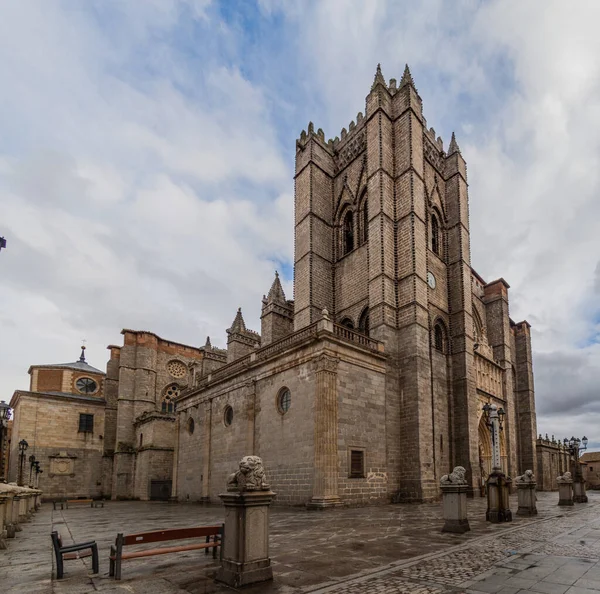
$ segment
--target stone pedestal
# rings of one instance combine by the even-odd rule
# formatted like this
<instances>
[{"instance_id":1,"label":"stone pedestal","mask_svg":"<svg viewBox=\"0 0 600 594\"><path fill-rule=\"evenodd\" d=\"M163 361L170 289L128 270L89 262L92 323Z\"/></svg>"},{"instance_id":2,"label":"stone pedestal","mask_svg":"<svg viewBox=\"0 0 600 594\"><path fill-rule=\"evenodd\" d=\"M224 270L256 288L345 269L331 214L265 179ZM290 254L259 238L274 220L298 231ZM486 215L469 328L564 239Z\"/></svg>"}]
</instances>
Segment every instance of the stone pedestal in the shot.
<instances>
[{"instance_id":1,"label":"stone pedestal","mask_svg":"<svg viewBox=\"0 0 600 594\"><path fill-rule=\"evenodd\" d=\"M578 478L573 483L573 501L576 503L588 503L588 498L586 494L585 484L585 480L582 478Z\"/></svg>"},{"instance_id":2,"label":"stone pedestal","mask_svg":"<svg viewBox=\"0 0 600 594\"><path fill-rule=\"evenodd\" d=\"M573 482L570 472L565 472L564 475L557 477L557 479L559 490L559 506L573 506Z\"/></svg>"},{"instance_id":3,"label":"stone pedestal","mask_svg":"<svg viewBox=\"0 0 600 594\"><path fill-rule=\"evenodd\" d=\"M532 516L537 515L536 499L537 501L536 490L537 483L533 482L531 483L517 483L518 508L517 513L518 516Z\"/></svg>"},{"instance_id":4,"label":"stone pedestal","mask_svg":"<svg viewBox=\"0 0 600 594\"><path fill-rule=\"evenodd\" d=\"M469 489L468 484L462 485L446 484L442 484L443 511L443 515L445 522L441 532L463 533L470 530L470 527L467 516L467 493Z\"/></svg>"},{"instance_id":5,"label":"stone pedestal","mask_svg":"<svg viewBox=\"0 0 600 594\"><path fill-rule=\"evenodd\" d=\"M219 495L225 506L225 523L222 553L222 565L216 576L217 580L235 588L273 579L272 569L269 554L269 507L276 494L270 491L229 492Z\"/></svg>"},{"instance_id":6,"label":"stone pedestal","mask_svg":"<svg viewBox=\"0 0 600 594\"><path fill-rule=\"evenodd\" d=\"M486 520L495 523L508 522L512 521L512 514L509 503L509 496L510 486L512 482L510 478L505 475L501 472L493 472L489 475L486 486L487 488L488 506L486 516Z\"/></svg>"}]
</instances>

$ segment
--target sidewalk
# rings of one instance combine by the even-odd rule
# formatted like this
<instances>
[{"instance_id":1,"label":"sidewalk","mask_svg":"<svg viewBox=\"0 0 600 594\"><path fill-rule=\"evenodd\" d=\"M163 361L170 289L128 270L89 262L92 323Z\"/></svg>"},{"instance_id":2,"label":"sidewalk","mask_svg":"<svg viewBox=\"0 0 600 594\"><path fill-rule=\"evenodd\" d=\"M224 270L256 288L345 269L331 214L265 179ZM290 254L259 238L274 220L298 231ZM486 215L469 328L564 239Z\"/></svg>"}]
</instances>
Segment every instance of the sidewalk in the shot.
<instances>
[{"instance_id":1,"label":"sidewalk","mask_svg":"<svg viewBox=\"0 0 600 594\"><path fill-rule=\"evenodd\" d=\"M539 493L538 518L517 518L510 524L493 525L485 522L485 499L469 500L470 532L463 535L442 534L441 504L401 505L308 512L302 509L273 508L271 516L271 554L275 580L243 591L252 594L338 594L389 593L496 592L515 594L522 591L550 594L600 594L600 493L590 493L590 502L567 509L557 507L557 493ZM123 580L116 582L108 576L108 550L118 531L129 533L159 528L208 524L222 521L223 507L149 502L109 502L105 508L77 508L55 512L47 503L0 555L0 593L5 594L82 594L99 591L113 594L206 594L232 592L212 580L216 567L211 558L194 552L147 558L123 564ZM66 562L64 580L53 579L53 554L49 535L52 529L58 529L66 543L96 539L100 554L100 574L91 575L91 559Z\"/></svg>"}]
</instances>

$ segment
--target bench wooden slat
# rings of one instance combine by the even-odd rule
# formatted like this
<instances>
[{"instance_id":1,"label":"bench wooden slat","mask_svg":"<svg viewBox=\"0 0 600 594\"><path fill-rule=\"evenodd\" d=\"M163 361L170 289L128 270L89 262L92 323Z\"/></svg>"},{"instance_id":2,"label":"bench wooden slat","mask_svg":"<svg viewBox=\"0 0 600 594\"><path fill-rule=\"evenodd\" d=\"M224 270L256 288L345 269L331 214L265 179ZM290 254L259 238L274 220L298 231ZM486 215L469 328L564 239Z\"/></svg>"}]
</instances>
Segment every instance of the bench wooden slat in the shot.
<instances>
[{"instance_id":1,"label":"bench wooden slat","mask_svg":"<svg viewBox=\"0 0 600 594\"><path fill-rule=\"evenodd\" d=\"M90 503L94 500L90 499L76 499L72 500L67 500L67 503Z\"/></svg>"},{"instance_id":2,"label":"bench wooden slat","mask_svg":"<svg viewBox=\"0 0 600 594\"><path fill-rule=\"evenodd\" d=\"M123 553L121 557L124 560L164 554L188 551L197 550L208 548L212 548L220 546L220 543L214 543L203 543L168 547L164 547L157 549L146 550L127 553ZM116 557L112 556L110 557L114 559Z\"/></svg>"},{"instance_id":3,"label":"bench wooden slat","mask_svg":"<svg viewBox=\"0 0 600 594\"><path fill-rule=\"evenodd\" d=\"M180 540L217 535L222 531L222 525L216 526L208 526L191 528L169 529L128 535L124 536L123 543L124 546L172 540Z\"/></svg>"}]
</instances>

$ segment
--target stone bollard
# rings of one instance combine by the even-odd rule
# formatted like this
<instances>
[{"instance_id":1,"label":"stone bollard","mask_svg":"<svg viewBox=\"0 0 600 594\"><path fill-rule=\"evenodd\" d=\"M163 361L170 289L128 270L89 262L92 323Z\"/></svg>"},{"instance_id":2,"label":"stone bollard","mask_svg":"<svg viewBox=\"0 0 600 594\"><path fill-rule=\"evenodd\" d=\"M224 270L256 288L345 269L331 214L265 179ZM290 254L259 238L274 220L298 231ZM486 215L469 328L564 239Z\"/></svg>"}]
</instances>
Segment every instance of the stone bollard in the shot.
<instances>
[{"instance_id":1,"label":"stone bollard","mask_svg":"<svg viewBox=\"0 0 600 594\"><path fill-rule=\"evenodd\" d=\"M6 549L7 528L6 530L7 523L6 519L7 515L7 509L10 502L10 498L7 494L0 492L0 549Z\"/></svg>"},{"instance_id":2,"label":"stone bollard","mask_svg":"<svg viewBox=\"0 0 600 594\"><path fill-rule=\"evenodd\" d=\"M559 486L559 506L573 506L573 483L572 476L570 472L566 472L561 476L557 477L557 481Z\"/></svg>"},{"instance_id":3,"label":"stone bollard","mask_svg":"<svg viewBox=\"0 0 600 594\"><path fill-rule=\"evenodd\" d=\"M510 509L509 498L509 494L512 480L500 471L494 471L489 476L486 484L488 497L488 506L486 514L486 520L495 523L508 522L512 521L512 513Z\"/></svg>"},{"instance_id":4,"label":"stone bollard","mask_svg":"<svg viewBox=\"0 0 600 594\"><path fill-rule=\"evenodd\" d=\"M463 533L470 530L467 514L467 498L468 484L465 477L466 471L462 466L457 466L450 475L444 475L441 479L441 485L443 501L443 515L445 522L441 532Z\"/></svg>"},{"instance_id":5,"label":"stone bollard","mask_svg":"<svg viewBox=\"0 0 600 594\"><path fill-rule=\"evenodd\" d=\"M235 588L274 579L269 554L269 507L276 494L271 491L266 479L261 459L256 456L246 456L241 460L238 471L230 476L227 485L227 493L219 495L225 506L225 522L222 552L222 564L216 575L216 580Z\"/></svg>"},{"instance_id":6,"label":"stone bollard","mask_svg":"<svg viewBox=\"0 0 600 594\"><path fill-rule=\"evenodd\" d=\"M585 480L583 477L579 477L574 480L573 485L573 501L576 503L588 503L588 498L586 494L585 484Z\"/></svg>"},{"instance_id":7,"label":"stone bollard","mask_svg":"<svg viewBox=\"0 0 600 594\"><path fill-rule=\"evenodd\" d=\"M516 478L515 482L516 482L518 498L518 505L517 516L530 516L537 515L536 499L536 485L535 478L531 470L526 470L524 474Z\"/></svg>"}]
</instances>

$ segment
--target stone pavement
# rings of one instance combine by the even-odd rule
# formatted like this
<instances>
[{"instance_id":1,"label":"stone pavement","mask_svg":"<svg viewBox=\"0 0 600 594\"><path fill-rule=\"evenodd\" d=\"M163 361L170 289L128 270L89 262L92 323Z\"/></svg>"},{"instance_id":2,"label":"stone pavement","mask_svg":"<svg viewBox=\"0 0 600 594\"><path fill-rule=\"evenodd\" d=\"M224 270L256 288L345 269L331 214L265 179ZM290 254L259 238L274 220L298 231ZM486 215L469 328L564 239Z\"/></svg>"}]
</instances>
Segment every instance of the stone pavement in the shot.
<instances>
[{"instance_id":1,"label":"stone pavement","mask_svg":"<svg viewBox=\"0 0 600 594\"><path fill-rule=\"evenodd\" d=\"M558 493L539 493L538 518L517 518L510 524L494 525L485 522L485 499L469 500L469 515L472 531L464 535L442 534L441 504L399 505L308 512L303 509L273 508L271 516L271 552L275 581L244 590L250 593L304 594L423 593L459 592L512 594L527 592L581 594L600 593L600 493L591 493L589 504L577 504L571 509L557 507ZM105 508L74 508L54 511L47 503L0 555L0 594L82 594L90 592L142 594L221 593L232 591L212 581L217 565L200 551L151 557L123 563L123 579L119 583L108 576L108 551L118 531L128 533L163 528L222 523L223 507L153 502L108 502ZM55 580L50 535L52 527L62 533L64 544L94 539L99 543L100 574L91 575L91 559L65 562L65 579ZM513 511L517 509L516 500L511 502Z\"/></svg>"}]
</instances>

